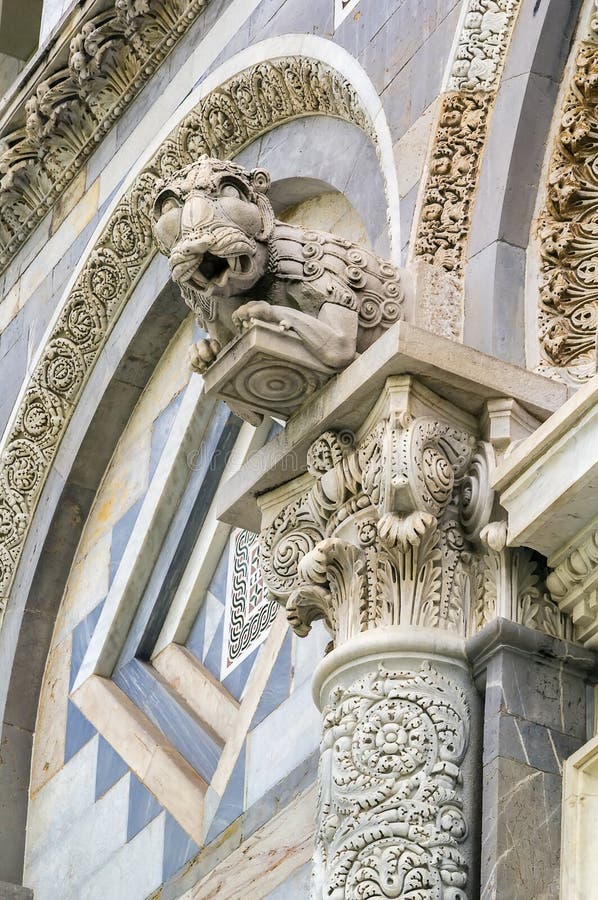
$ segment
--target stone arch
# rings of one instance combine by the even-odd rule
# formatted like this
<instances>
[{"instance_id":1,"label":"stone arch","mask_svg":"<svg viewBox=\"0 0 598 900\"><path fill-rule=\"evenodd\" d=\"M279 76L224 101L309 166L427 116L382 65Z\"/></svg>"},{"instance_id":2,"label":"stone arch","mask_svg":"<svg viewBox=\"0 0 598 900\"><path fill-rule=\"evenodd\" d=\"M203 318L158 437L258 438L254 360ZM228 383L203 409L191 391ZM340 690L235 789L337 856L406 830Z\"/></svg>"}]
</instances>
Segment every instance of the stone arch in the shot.
<instances>
[{"instance_id":1,"label":"stone arch","mask_svg":"<svg viewBox=\"0 0 598 900\"><path fill-rule=\"evenodd\" d=\"M369 100L365 105L350 80L327 63L313 57L297 55L265 60L235 73L208 91L204 84L200 101L187 110L121 196L116 199L94 238L51 325L16 406L4 442L0 466L0 581L3 613L13 590L0 638L7 670L3 683L3 703L11 710L26 671L30 695L26 710L4 728L5 765L0 790L10 808L11 838L0 877L18 880L22 861L31 739L40 681L56 609L41 617L36 601L26 608L26 600L55 580L54 595L61 592L54 572L38 564L43 547L45 561L60 548L66 570L75 548L73 537L65 541L65 529L79 528L118 436L118 427L96 460L97 482L80 486L70 477L90 461L94 427L110 404L111 391L119 388L119 365L134 366L140 344L152 344L136 377L140 389L152 360L156 360L178 321L164 316L163 304L173 300L165 261L154 255L149 226L152 193L158 180L202 152L233 157L261 136L283 124L311 115L342 120L360 130L380 151L379 133L384 134L384 122ZM96 378L98 387L90 396L94 409L84 410L86 391ZM137 315L128 301L142 297ZM132 407L121 405L120 422ZM398 231L390 229L393 247ZM386 180L387 197L393 193Z\"/></svg>"},{"instance_id":2,"label":"stone arch","mask_svg":"<svg viewBox=\"0 0 598 900\"><path fill-rule=\"evenodd\" d=\"M529 362L539 371L578 386L596 374L597 366L598 293L597 289L595 215L598 191L595 162L597 150L596 79L598 71L598 24L595 18L595 3L587 2L580 17L577 40L572 49L553 120L553 137L545 156L541 189L537 199L535 227L529 240L527 305Z\"/></svg>"},{"instance_id":3,"label":"stone arch","mask_svg":"<svg viewBox=\"0 0 598 900\"><path fill-rule=\"evenodd\" d=\"M524 284L527 248L546 142L561 79L579 12L580 0L564 4L556 0L540 4L522 4L515 26L490 122L489 132L480 167L468 241L465 275L465 306L464 339L467 344L511 362L525 366Z\"/></svg>"},{"instance_id":4,"label":"stone arch","mask_svg":"<svg viewBox=\"0 0 598 900\"><path fill-rule=\"evenodd\" d=\"M352 86L328 65L309 58L291 57L259 64L235 76L207 95L179 124L116 205L80 271L41 352L12 421L4 446L0 474L2 520L4 524L0 546L0 596L6 601L27 529L57 448L86 379L109 332L154 253L150 227L151 198L160 179L203 153L224 157L233 156L258 136L279 124L310 113L338 117L354 123L373 137L373 127Z\"/></svg>"}]
</instances>

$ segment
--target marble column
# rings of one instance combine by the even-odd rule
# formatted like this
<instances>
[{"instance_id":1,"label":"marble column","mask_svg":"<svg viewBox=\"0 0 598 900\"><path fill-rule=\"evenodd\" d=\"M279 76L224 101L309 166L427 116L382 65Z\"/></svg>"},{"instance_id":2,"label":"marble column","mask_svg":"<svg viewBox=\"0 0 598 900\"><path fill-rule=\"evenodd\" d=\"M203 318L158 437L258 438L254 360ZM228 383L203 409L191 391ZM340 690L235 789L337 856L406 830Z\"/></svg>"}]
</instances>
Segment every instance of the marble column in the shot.
<instances>
[{"instance_id":1,"label":"marble column","mask_svg":"<svg viewBox=\"0 0 598 900\"><path fill-rule=\"evenodd\" d=\"M328 431L312 444L307 456L307 474L262 497L261 562L269 588L285 607L296 633L306 636L314 619L323 618L331 633L330 650L314 675L314 697L324 716L313 897L352 900L368 897L409 897L461 900L476 895L480 798L480 703L465 654L465 639L471 622L474 545L491 512L486 475L488 449L476 439L477 424L471 416L439 398L409 376L392 377L358 432Z\"/></svg>"},{"instance_id":2,"label":"marble column","mask_svg":"<svg viewBox=\"0 0 598 900\"><path fill-rule=\"evenodd\" d=\"M480 797L479 764L479 699L473 687L461 640L447 632L396 626L367 631L329 654L314 675L314 697L323 714L324 723L319 774L319 800L312 898L410 897L462 899L474 896L477 879L477 844Z\"/></svg>"}]
</instances>

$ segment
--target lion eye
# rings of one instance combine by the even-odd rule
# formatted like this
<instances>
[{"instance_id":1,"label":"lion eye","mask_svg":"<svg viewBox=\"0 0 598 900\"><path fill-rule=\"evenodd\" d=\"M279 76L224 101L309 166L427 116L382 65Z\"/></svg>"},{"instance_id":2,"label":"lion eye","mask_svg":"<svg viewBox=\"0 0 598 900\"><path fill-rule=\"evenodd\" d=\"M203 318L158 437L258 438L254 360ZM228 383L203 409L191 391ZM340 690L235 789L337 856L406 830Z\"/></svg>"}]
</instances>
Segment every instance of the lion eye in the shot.
<instances>
[{"instance_id":1,"label":"lion eye","mask_svg":"<svg viewBox=\"0 0 598 900\"><path fill-rule=\"evenodd\" d=\"M163 215L174 209L178 209L180 205L174 197L170 196L163 201L161 205L161 215Z\"/></svg>"},{"instance_id":2,"label":"lion eye","mask_svg":"<svg viewBox=\"0 0 598 900\"><path fill-rule=\"evenodd\" d=\"M221 196L228 197L232 197L237 199L241 199L242 197L241 191L235 186L229 183L222 186L220 192Z\"/></svg>"}]
</instances>

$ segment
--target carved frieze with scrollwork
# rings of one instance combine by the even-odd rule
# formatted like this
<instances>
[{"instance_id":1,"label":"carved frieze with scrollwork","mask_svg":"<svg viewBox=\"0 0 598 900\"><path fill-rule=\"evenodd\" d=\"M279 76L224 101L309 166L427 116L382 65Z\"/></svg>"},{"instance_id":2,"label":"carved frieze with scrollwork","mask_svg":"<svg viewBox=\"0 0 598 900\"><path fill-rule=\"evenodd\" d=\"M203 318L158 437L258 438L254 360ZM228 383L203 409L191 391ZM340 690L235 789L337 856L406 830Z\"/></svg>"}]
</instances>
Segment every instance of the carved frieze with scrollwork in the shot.
<instances>
[{"instance_id":1,"label":"carved frieze with scrollwork","mask_svg":"<svg viewBox=\"0 0 598 900\"><path fill-rule=\"evenodd\" d=\"M522 0L467 0L450 64L450 74L446 91L441 99L436 129L429 155L427 176L422 191L422 199L414 251L416 256L451 273L458 282L462 276L473 205L482 155L486 141L492 105L497 90L513 27ZM462 309L453 309L444 312L442 334L460 339L462 325Z\"/></svg>"},{"instance_id":2,"label":"carved frieze with scrollwork","mask_svg":"<svg viewBox=\"0 0 598 900\"><path fill-rule=\"evenodd\" d=\"M0 137L0 269L6 265L60 196L101 140L203 9L208 0L150 0L140 3L129 0L114 0L109 7L78 25L71 38L68 65L60 67L50 63L34 85L23 105L13 116L11 121L21 120L17 127L6 126Z\"/></svg>"},{"instance_id":3,"label":"carved frieze with scrollwork","mask_svg":"<svg viewBox=\"0 0 598 900\"><path fill-rule=\"evenodd\" d=\"M589 39L579 44L572 77L565 96L559 120L555 147L549 164L546 202L538 221L538 234L540 249L540 301L538 315L538 330L543 359L539 370L580 383L596 373L596 337L598 329L598 271L596 260L598 253L595 208L598 201L598 178L595 162L598 151L598 39L595 30L590 30Z\"/></svg>"}]
</instances>

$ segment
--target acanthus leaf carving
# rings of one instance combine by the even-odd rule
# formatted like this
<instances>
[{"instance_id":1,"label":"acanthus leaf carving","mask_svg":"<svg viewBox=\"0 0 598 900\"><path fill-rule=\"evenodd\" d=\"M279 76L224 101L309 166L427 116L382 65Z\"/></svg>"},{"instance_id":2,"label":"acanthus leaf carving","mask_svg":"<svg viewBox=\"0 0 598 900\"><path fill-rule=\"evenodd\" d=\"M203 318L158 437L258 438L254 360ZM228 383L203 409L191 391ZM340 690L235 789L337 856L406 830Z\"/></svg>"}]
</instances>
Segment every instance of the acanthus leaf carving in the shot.
<instances>
[{"instance_id":1,"label":"acanthus leaf carving","mask_svg":"<svg viewBox=\"0 0 598 900\"><path fill-rule=\"evenodd\" d=\"M342 446L337 436L328 432L314 443L308 453L308 468L314 478L313 486L300 498L283 510L261 536L262 566L273 594L286 604L289 619L298 634L305 635L314 619L324 618L338 645L361 632L383 625L410 624L465 632L470 602L466 562L471 551L459 520L459 493L474 453L475 439L462 429L427 417L396 412L379 421L357 444ZM303 529L307 543L302 545L299 536ZM323 535L319 542L313 541L316 531ZM291 575L287 562L293 558Z\"/></svg>"},{"instance_id":2,"label":"acanthus leaf carving","mask_svg":"<svg viewBox=\"0 0 598 900\"><path fill-rule=\"evenodd\" d=\"M507 523L503 520L490 523L482 530L481 539L484 550L474 559L474 606L472 622L475 631L496 617L501 616L559 638L572 639L573 631L570 618L562 613L548 591L545 565L539 555L527 548L512 548L507 546Z\"/></svg>"}]
</instances>

